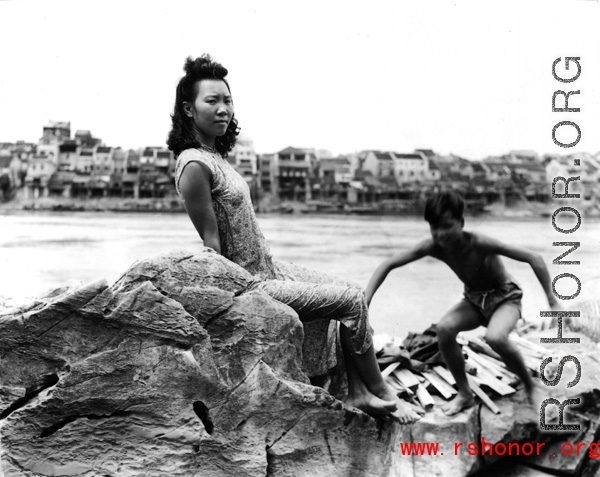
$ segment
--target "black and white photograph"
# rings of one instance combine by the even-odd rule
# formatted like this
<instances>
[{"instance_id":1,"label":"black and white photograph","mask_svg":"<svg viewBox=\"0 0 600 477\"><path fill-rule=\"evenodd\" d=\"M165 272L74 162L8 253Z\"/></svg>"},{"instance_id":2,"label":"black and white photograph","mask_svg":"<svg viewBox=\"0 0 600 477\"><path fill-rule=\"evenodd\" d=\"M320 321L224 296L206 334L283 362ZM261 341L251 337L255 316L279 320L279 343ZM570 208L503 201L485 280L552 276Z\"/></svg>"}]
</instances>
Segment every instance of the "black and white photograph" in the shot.
<instances>
[{"instance_id":1,"label":"black and white photograph","mask_svg":"<svg viewBox=\"0 0 600 477\"><path fill-rule=\"evenodd\" d=\"M600 8L597 0L455 1L276 1L4 0L0 2L0 388L0 477L268 476L272 477L571 476L600 476L600 200Z\"/></svg>"}]
</instances>

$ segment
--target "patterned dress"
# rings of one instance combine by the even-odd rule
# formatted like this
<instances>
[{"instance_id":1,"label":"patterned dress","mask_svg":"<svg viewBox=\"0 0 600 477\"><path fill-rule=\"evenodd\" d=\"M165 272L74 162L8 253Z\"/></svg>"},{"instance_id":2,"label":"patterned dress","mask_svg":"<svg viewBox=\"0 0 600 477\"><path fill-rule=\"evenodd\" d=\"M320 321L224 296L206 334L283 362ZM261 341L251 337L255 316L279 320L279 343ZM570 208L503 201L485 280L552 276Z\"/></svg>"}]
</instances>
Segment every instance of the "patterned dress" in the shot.
<instances>
[{"instance_id":1,"label":"patterned dress","mask_svg":"<svg viewBox=\"0 0 600 477\"><path fill-rule=\"evenodd\" d=\"M368 309L364 291L354 284L288 262L274 262L270 250L260 229L253 208L247 183L220 154L202 149L187 149L179 155L176 166L175 180L177 191L180 196L179 181L185 167L191 162L204 163L211 172L210 185L213 205L218 227L222 255L245 269L259 279L258 288L264 290L270 296L294 309L303 323L305 334L303 349L304 367L309 377L324 375L337 364L336 352L337 346L337 326L334 320L340 321L348 328L354 350L361 355L372 345L372 330L368 322Z\"/></svg>"}]
</instances>

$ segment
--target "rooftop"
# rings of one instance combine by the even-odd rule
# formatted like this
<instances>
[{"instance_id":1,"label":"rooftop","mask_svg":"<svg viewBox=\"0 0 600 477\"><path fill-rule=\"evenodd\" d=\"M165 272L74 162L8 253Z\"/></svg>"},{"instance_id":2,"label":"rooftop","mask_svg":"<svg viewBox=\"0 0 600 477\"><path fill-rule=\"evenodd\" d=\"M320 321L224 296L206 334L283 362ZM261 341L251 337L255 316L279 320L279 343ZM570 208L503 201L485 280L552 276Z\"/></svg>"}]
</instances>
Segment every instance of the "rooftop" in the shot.
<instances>
[{"instance_id":1,"label":"rooftop","mask_svg":"<svg viewBox=\"0 0 600 477\"><path fill-rule=\"evenodd\" d=\"M379 160L393 160L393 159L392 155L388 152L374 152L375 157Z\"/></svg>"},{"instance_id":2,"label":"rooftop","mask_svg":"<svg viewBox=\"0 0 600 477\"><path fill-rule=\"evenodd\" d=\"M311 149L303 148L298 148L290 146L278 152L278 154L309 154L313 152Z\"/></svg>"},{"instance_id":3,"label":"rooftop","mask_svg":"<svg viewBox=\"0 0 600 477\"><path fill-rule=\"evenodd\" d=\"M422 161L423 159L421 155L417 153L394 153L394 156L399 159L406 160L418 160Z\"/></svg>"}]
</instances>

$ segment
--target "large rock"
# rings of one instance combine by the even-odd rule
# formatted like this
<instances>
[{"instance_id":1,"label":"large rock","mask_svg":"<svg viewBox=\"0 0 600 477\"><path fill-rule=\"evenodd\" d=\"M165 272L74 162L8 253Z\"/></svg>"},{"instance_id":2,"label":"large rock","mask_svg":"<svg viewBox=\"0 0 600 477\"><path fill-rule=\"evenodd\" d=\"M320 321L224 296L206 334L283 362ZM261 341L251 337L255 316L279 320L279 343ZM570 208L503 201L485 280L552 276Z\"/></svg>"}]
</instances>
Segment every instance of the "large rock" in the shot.
<instances>
[{"instance_id":1,"label":"large rock","mask_svg":"<svg viewBox=\"0 0 600 477\"><path fill-rule=\"evenodd\" d=\"M178 252L134 264L113 287L101 282L82 287L59 289L29 305L0 315L0 358L1 468L4 476L125 476L143 475L194 476L334 475L348 471L363 475L386 475L391 464L387 456L395 427L384 425L354 409L348 409L321 388L313 387L301 369L303 330L295 311L252 288L254 277L218 255L207 251L195 256Z\"/></svg>"},{"instance_id":2,"label":"large rock","mask_svg":"<svg viewBox=\"0 0 600 477\"><path fill-rule=\"evenodd\" d=\"M0 477L93 476L352 476L419 477L428 475L459 476L472 475L490 463L486 459L453 452L455 442L475 442L484 435L489 442L528 437L518 398L496 400L503 413L499 418L478 406L449 419L436 408L414 426L401 426L389 420L376 420L355 409L347 407L323 389L311 385L301 366L303 329L296 312L254 288L255 279L239 267L207 249L198 255L176 252L135 263L112 287L102 281L83 286L71 284L57 289L26 306L0 314ZM438 456L400 455L399 442L438 442L441 450ZM597 410L588 407L580 419L597 422ZM597 438L596 425L588 425L584 439ZM581 465L574 461L567 470L581 471ZM553 464L539 461L524 464L542 467ZM515 475L525 467L512 464ZM588 394L588 402L598 401L595 394ZM596 389L594 382L585 391Z\"/></svg>"}]
</instances>

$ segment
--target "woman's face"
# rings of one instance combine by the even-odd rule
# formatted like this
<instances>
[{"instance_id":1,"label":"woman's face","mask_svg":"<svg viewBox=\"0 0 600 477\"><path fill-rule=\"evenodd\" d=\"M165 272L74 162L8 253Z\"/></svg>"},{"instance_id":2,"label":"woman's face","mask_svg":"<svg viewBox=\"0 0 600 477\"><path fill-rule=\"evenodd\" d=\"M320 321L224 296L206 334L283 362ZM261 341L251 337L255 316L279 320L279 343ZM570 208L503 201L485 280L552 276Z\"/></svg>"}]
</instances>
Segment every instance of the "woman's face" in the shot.
<instances>
[{"instance_id":1,"label":"woman's face","mask_svg":"<svg viewBox=\"0 0 600 477\"><path fill-rule=\"evenodd\" d=\"M193 119L197 132L200 134L202 142L213 147L215 137L224 135L233 116L234 111L232 98L229 90L225 82L221 80L206 79L200 81L198 85L198 93L193 104L184 101L184 109L188 117Z\"/></svg>"}]
</instances>

